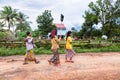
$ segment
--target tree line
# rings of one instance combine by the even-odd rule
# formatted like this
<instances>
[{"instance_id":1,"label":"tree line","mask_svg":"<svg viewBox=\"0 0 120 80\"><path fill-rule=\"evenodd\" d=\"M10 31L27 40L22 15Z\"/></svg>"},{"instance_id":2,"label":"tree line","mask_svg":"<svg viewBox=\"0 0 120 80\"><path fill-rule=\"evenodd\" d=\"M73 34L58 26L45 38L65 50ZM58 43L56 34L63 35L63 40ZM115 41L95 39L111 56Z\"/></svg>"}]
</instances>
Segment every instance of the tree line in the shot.
<instances>
[{"instance_id":1,"label":"tree line","mask_svg":"<svg viewBox=\"0 0 120 80\"><path fill-rule=\"evenodd\" d=\"M10 6L4 6L2 10L0 10L0 35L1 33L0 37L2 38L6 36L7 34L8 36L10 32L10 35L12 31L12 35L15 35L15 37L21 38L26 36L26 32L28 31L32 31L34 37L38 37L40 35L47 35L54 27L55 29L55 25L53 25L53 18L50 10L45 10L42 14L37 17L36 21L38 24L38 29L37 29L33 31L32 30L31 25L30 27L31 22L27 20L29 19L29 17L23 13L18 10L19 9L14 9ZM7 27L7 30L4 29L4 27Z\"/></svg>"},{"instance_id":2,"label":"tree line","mask_svg":"<svg viewBox=\"0 0 120 80\"><path fill-rule=\"evenodd\" d=\"M88 10L86 10L84 15L83 16L83 17L85 20L83 24L82 25L82 29L80 31L76 31L75 28L72 28L73 34L73 36L75 36L79 38L86 38L91 37L89 38L95 37L99 37L103 35L107 35L109 39L115 36L120 36L120 0L116 0L115 2L110 2L113 0L98 0L94 3L95 2L90 2L88 6ZM31 23L32 22L28 21L29 17L23 13L18 10L19 9L14 9L10 6L4 6L0 12L0 33L2 34L2 31L4 34L5 29L4 31L3 27L7 27L10 32L12 31L13 34L17 37L25 37L26 35L25 36L26 31L32 31L34 37L38 37L40 35L46 35L56 26L53 23L53 18L50 10L45 10L42 14L38 15L36 20L38 29L34 30L33 32L30 25ZM93 26L98 24L100 23L103 26L99 29L95 29L97 28ZM0 35L0 36L4 36L3 35Z\"/></svg>"},{"instance_id":3,"label":"tree line","mask_svg":"<svg viewBox=\"0 0 120 80\"><path fill-rule=\"evenodd\" d=\"M82 30L79 31L81 32L78 32L82 35L81 36L87 37L98 36L105 35L109 37L107 38L111 38L115 36L119 37L120 35L120 0L118 0L114 2L111 0L98 0L94 3L95 2L90 2L88 6L89 8L90 9L86 10L84 15L83 16L85 20L85 21L82 26ZM95 24L97 25L98 23L102 24L102 27L100 29L96 29L94 26Z\"/></svg>"}]
</instances>

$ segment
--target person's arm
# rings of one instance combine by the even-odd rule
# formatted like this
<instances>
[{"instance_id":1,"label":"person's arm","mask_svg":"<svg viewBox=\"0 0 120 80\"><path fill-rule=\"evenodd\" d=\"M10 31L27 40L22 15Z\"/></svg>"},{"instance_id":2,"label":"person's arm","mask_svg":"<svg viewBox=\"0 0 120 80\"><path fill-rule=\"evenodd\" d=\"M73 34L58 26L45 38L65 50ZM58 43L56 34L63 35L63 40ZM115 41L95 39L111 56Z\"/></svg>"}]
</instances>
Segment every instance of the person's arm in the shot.
<instances>
[{"instance_id":1,"label":"person's arm","mask_svg":"<svg viewBox=\"0 0 120 80\"><path fill-rule=\"evenodd\" d=\"M27 42L29 40L26 38L25 37L24 42Z\"/></svg>"},{"instance_id":2,"label":"person's arm","mask_svg":"<svg viewBox=\"0 0 120 80\"><path fill-rule=\"evenodd\" d=\"M32 37L32 43L34 48L38 48L37 47L34 42L34 39Z\"/></svg>"},{"instance_id":3,"label":"person's arm","mask_svg":"<svg viewBox=\"0 0 120 80\"><path fill-rule=\"evenodd\" d=\"M58 44L61 40L61 38L60 36L59 40L57 36L55 36L55 40Z\"/></svg>"},{"instance_id":4,"label":"person's arm","mask_svg":"<svg viewBox=\"0 0 120 80\"><path fill-rule=\"evenodd\" d=\"M32 44L34 44L34 39L32 37Z\"/></svg>"}]
</instances>

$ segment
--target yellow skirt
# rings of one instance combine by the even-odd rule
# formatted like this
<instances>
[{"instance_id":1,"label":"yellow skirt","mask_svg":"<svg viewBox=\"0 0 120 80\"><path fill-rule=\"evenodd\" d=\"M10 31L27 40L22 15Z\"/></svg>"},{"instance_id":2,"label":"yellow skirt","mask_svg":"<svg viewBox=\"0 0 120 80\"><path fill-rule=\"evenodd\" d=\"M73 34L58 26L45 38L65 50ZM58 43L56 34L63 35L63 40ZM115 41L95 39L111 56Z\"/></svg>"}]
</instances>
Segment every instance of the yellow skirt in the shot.
<instances>
[{"instance_id":1,"label":"yellow skirt","mask_svg":"<svg viewBox=\"0 0 120 80\"><path fill-rule=\"evenodd\" d=\"M35 60L35 56L33 52L33 50L30 50L26 52L25 57L27 60L31 61Z\"/></svg>"}]
</instances>

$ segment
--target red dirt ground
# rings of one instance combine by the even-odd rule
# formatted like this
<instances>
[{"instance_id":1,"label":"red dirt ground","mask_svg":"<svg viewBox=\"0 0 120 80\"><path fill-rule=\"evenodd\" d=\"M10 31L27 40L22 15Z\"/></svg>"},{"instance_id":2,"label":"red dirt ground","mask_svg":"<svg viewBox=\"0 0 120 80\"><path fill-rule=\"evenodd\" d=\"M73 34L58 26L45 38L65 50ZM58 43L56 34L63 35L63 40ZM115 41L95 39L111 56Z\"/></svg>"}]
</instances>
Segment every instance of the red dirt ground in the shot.
<instances>
[{"instance_id":1,"label":"red dirt ground","mask_svg":"<svg viewBox=\"0 0 120 80\"><path fill-rule=\"evenodd\" d=\"M36 56L37 58L40 62L39 64L36 64L33 62L28 63L30 64L24 65L23 66L23 62L24 56L20 56L18 55L16 56L0 57L0 80L120 80L120 52L111 52L109 53L87 53L77 54L74 58L75 63L65 63L64 60L64 56L66 55L60 55L61 62L61 66L57 67L52 65L49 65L47 61L52 55L38 55Z\"/></svg>"}]
</instances>

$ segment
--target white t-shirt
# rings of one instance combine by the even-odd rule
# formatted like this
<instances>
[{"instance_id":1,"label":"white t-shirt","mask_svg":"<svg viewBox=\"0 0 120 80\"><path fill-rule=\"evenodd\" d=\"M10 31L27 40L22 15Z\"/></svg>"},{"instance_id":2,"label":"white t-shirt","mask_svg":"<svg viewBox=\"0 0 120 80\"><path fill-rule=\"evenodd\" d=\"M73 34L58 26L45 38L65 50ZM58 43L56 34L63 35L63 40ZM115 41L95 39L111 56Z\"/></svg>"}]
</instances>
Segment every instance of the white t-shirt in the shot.
<instances>
[{"instance_id":1,"label":"white t-shirt","mask_svg":"<svg viewBox=\"0 0 120 80\"><path fill-rule=\"evenodd\" d=\"M33 38L31 37L27 37L26 45L27 51L33 49Z\"/></svg>"}]
</instances>

